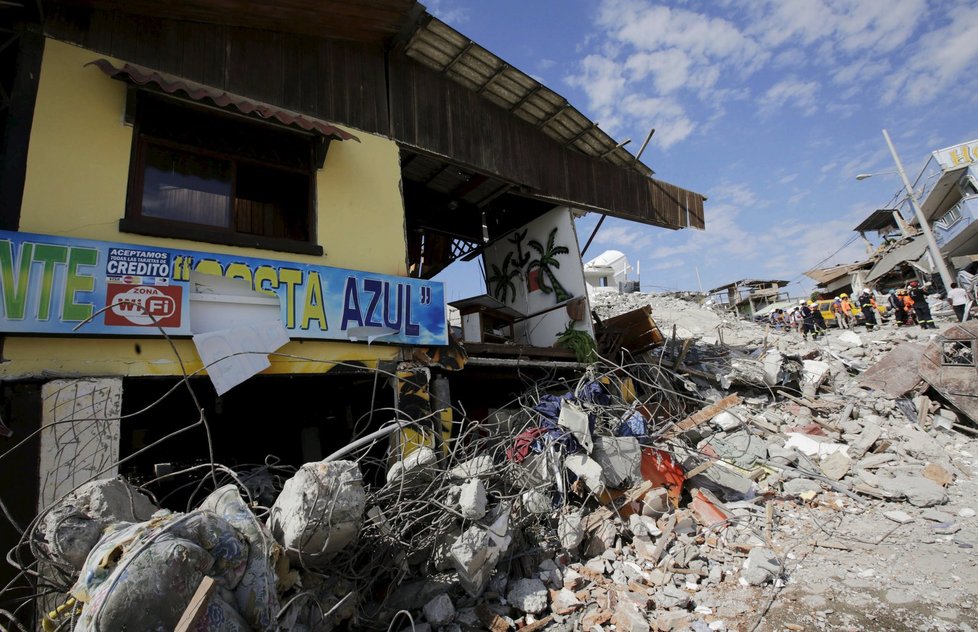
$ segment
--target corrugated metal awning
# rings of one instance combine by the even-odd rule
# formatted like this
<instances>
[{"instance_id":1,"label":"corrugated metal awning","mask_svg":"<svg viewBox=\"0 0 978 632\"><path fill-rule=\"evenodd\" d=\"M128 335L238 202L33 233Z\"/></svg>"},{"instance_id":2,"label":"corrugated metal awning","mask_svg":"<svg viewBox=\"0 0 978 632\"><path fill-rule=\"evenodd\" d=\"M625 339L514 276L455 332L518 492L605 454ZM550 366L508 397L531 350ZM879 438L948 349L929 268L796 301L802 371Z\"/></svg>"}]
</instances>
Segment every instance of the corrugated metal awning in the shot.
<instances>
[{"instance_id":1,"label":"corrugated metal awning","mask_svg":"<svg viewBox=\"0 0 978 632\"><path fill-rule=\"evenodd\" d=\"M215 105L222 108L230 107L245 115L254 115L266 120L274 120L284 125L298 128L304 131L317 133L335 140L360 140L355 136L325 121L297 113L175 76L132 64L127 63L117 66L105 59L99 59L86 64L95 66L111 77L142 86L152 85L168 94L181 93L193 101L209 100Z\"/></svg>"}]
</instances>

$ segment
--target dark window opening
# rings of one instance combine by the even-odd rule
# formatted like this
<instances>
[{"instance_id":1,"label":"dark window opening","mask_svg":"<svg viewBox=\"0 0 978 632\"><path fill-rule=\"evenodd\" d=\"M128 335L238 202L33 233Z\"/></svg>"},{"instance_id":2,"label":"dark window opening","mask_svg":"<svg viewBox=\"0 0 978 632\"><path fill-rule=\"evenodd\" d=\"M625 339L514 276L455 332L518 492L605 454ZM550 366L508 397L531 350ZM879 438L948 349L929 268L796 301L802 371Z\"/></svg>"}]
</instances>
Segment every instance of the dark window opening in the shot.
<instances>
[{"instance_id":1,"label":"dark window opening","mask_svg":"<svg viewBox=\"0 0 978 632\"><path fill-rule=\"evenodd\" d=\"M141 93L137 103L127 216L120 223L121 231L311 254L323 254L315 242L315 199L316 141L315 137Z\"/></svg>"},{"instance_id":2,"label":"dark window opening","mask_svg":"<svg viewBox=\"0 0 978 632\"><path fill-rule=\"evenodd\" d=\"M975 366L973 346L971 341L945 341L942 346L942 365L967 366Z\"/></svg>"}]
</instances>

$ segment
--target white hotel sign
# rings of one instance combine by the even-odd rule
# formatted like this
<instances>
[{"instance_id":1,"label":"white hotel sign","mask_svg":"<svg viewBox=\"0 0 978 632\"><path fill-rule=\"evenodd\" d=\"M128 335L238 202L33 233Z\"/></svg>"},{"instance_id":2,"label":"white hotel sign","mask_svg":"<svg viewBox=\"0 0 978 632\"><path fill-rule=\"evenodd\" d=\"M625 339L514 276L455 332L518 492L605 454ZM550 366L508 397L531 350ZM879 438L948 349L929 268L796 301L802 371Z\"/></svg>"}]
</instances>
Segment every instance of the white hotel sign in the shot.
<instances>
[{"instance_id":1,"label":"white hotel sign","mask_svg":"<svg viewBox=\"0 0 978 632\"><path fill-rule=\"evenodd\" d=\"M933 155L944 171L954 169L971 164L978 164L978 140L973 140L961 144L935 151Z\"/></svg>"}]
</instances>

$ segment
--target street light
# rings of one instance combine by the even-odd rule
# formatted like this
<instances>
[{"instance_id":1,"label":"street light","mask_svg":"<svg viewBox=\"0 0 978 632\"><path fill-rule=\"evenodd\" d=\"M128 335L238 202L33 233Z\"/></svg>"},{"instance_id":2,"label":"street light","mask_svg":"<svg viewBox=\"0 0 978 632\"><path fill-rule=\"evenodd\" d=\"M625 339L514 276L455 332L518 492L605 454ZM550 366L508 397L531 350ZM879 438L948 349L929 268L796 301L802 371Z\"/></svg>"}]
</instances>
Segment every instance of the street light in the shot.
<instances>
[{"instance_id":1,"label":"street light","mask_svg":"<svg viewBox=\"0 0 978 632\"><path fill-rule=\"evenodd\" d=\"M884 175L897 173L897 170L888 170L886 171L877 172L871 173L864 173L856 175L855 179L860 181L879 175Z\"/></svg>"},{"instance_id":2,"label":"street light","mask_svg":"<svg viewBox=\"0 0 978 632\"><path fill-rule=\"evenodd\" d=\"M925 238L931 257L934 261L946 291L950 289L953 279L947 267L929 224L920 206L916 195L908 179L900 159L886 129L882 129L882 133L896 165L896 171L900 176L904 184L907 194L921 230ZM858 174L855 179L862 180L879 174Z\"/></svg>"}]
</instances>

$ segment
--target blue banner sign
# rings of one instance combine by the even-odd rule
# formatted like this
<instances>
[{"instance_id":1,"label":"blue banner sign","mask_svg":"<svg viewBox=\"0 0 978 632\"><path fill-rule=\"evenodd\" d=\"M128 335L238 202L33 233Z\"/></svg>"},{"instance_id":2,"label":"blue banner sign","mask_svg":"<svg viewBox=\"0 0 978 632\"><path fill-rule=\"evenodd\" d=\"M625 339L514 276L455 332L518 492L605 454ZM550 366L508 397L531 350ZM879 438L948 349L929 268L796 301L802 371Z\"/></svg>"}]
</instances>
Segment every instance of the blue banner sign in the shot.
<instances>
[{"instance_id":1,"label":"blue banner sign","mask_svg":"<svg viewBox=\"0 0 978 632\"><path fill-rule=\"evenodd\" d=\"M157 325L171 335L191 335L201 328L193 326L192 298L199 297L191 283L191 272L241 280L260 295L227 299L224 307L229 317L243 313L249 303L278 304L281 321L293 339L366 340L413 345L444 345L448 343L443 284L437 282L292 262L5 231L0 231L0 332L13 333L108 335L158 335ZM76 325L96 315L76 331Z\"/></svg>"}]
</instances>

